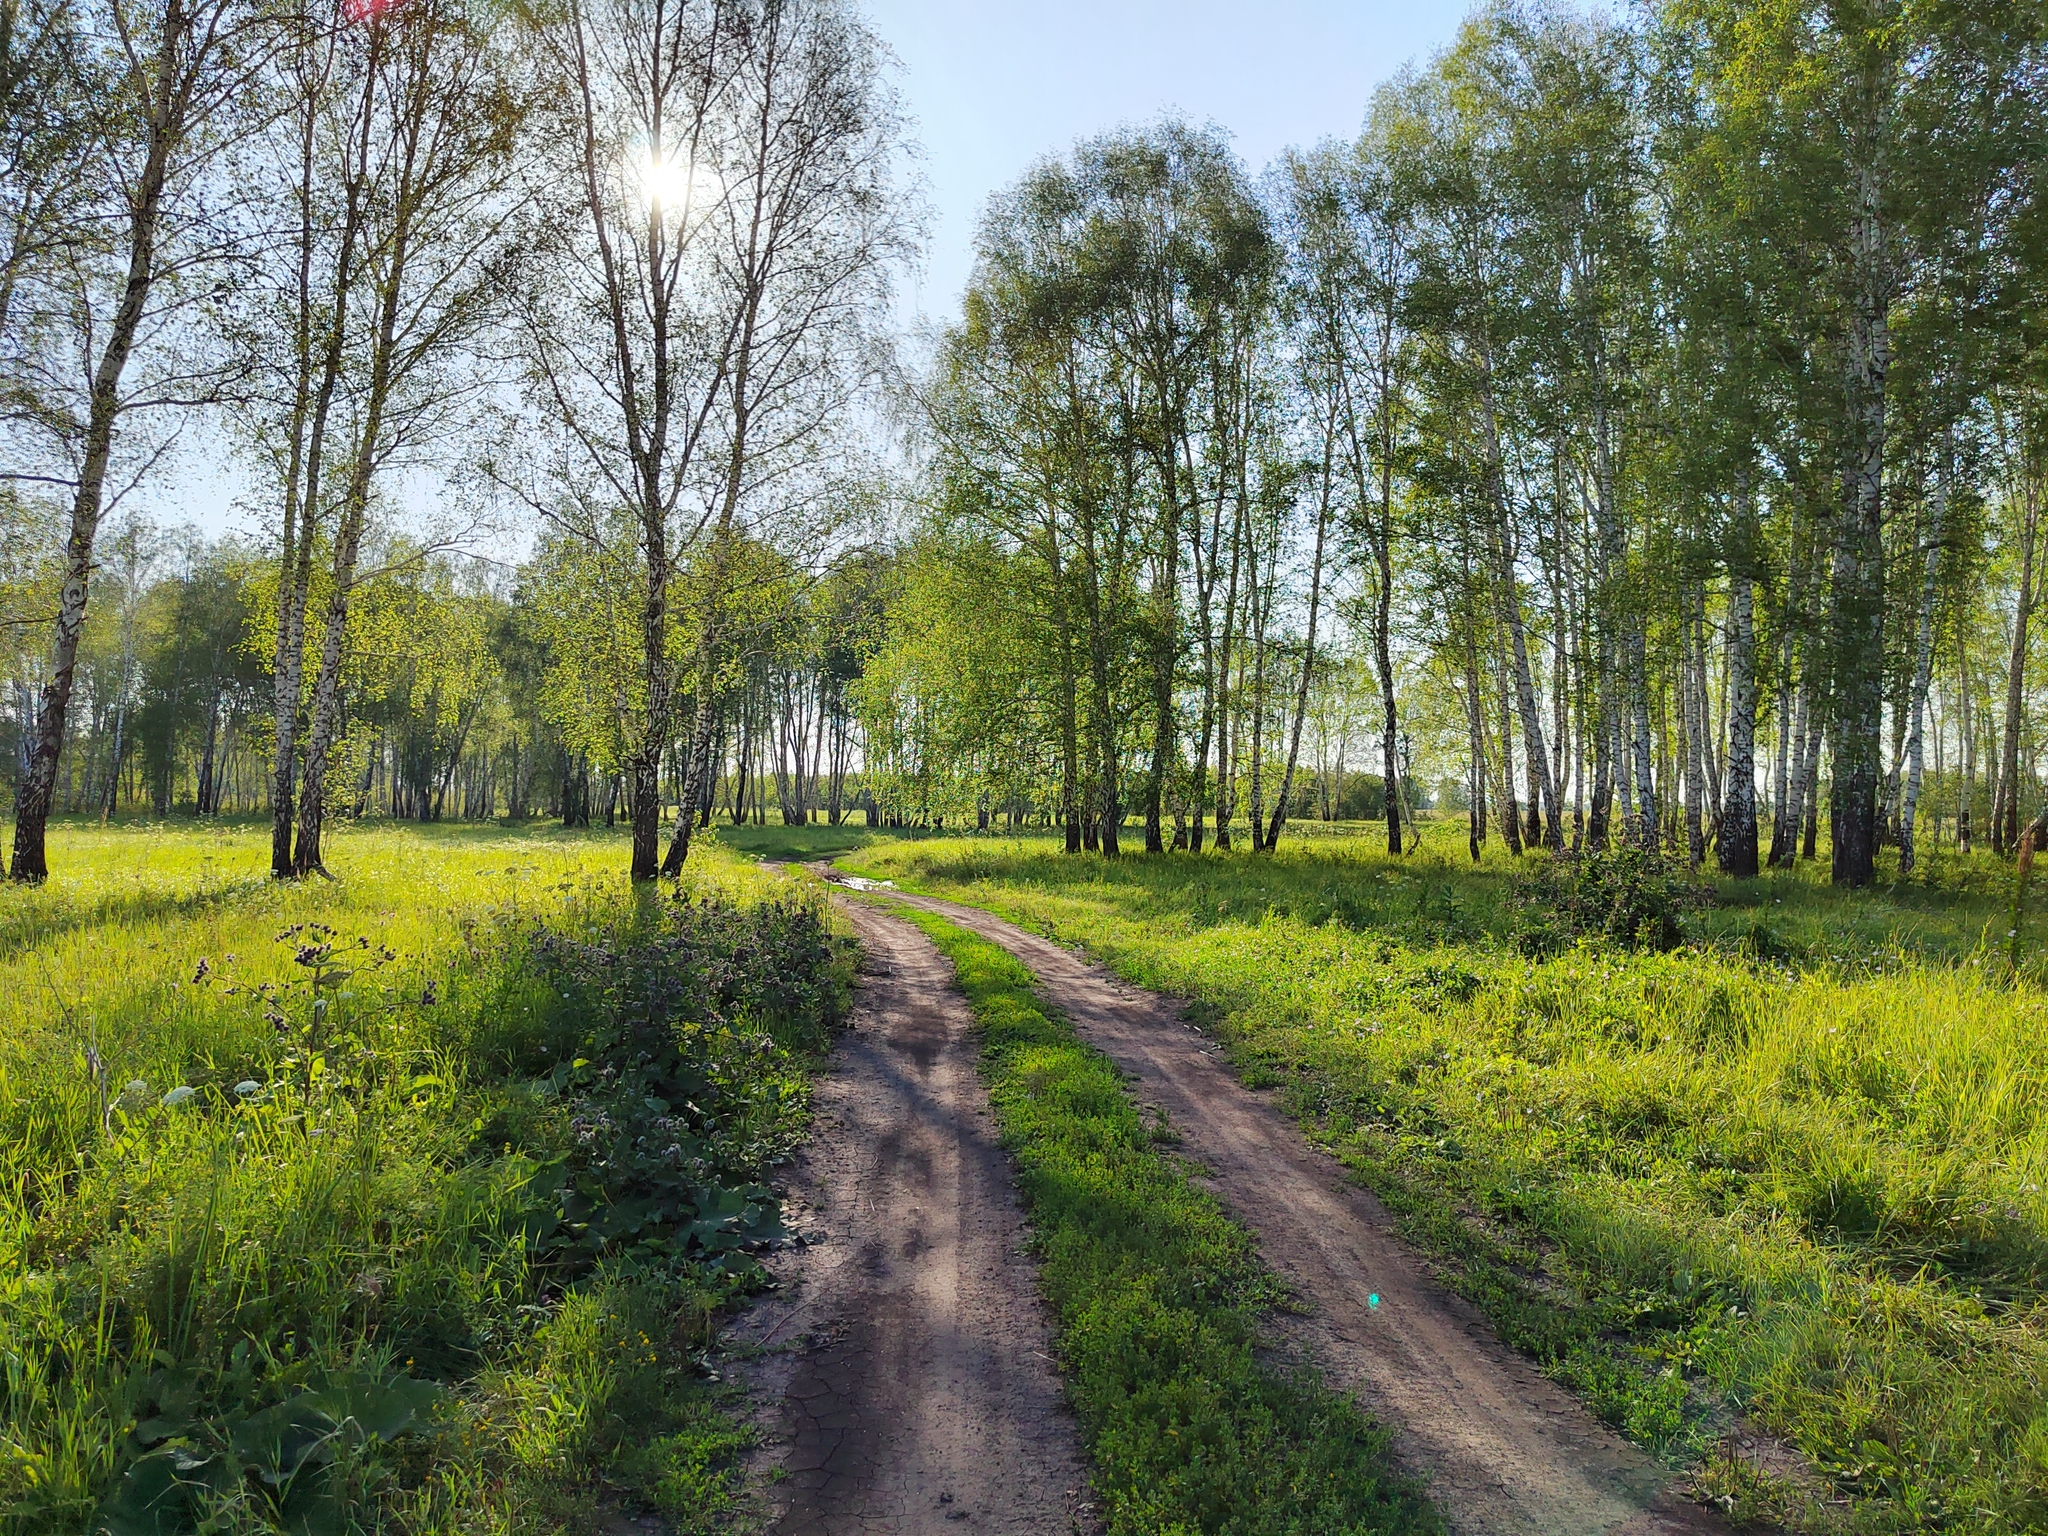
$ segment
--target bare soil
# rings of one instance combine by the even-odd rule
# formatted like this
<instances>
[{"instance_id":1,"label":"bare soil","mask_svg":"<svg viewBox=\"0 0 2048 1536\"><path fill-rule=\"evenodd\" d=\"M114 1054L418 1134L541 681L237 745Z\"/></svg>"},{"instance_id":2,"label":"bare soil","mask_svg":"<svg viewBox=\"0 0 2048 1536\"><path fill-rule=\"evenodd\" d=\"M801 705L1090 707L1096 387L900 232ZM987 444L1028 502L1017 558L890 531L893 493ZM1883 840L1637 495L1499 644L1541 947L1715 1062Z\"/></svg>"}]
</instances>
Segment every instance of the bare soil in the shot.
<instances>
[{"instance_id":1,"label":"bare soil","mask_svg":"<svg viewBox=\"0 0 2048 1536\"><path fill-rule=\"evenodd\" d=\"M1085 1460L1075 1422L1063 1402L1012 1175L975 1068L979 1043L945 957L909 923L860 905L846 904L865 951L854 1019L814 1090L815 1132L794 1171L786 1204L791 1225L811 1240L771 1261L781 1287L729 1329L726 1342L755 1398L763 1440L755 1470L769 1472L767 1520L779 1536L923 1536L978 1531L993 1536L1049 1536L1092 1531Z\"/></svg>"},{"instance_id":2,"label":"bare soil","mask_svg":"<svg viewBox=\"0 0 2048 1536\"><path fill-rule=\"evenodd\" d=\"M1443 1289L1399 1238L1384 1207L1226 1066L1216 1043L1187 1022L1180 1004L1124 984L1060 946L973 907L899 894L896 898L941 914L1009 950L1036 973L1042 994L1134 1079L1139 1100L1162 1111L1188 1157L1207 1171L1215 1191L1257 1237L1262 1255L1308 1310L1279 1324L1337 1387L1350 1392L1394 1431L1397 1460L1424 1477L1452 1532L1498 1536L1695 1536L1729 1529L1719 1516L1674 1489L1672 1472L1606 1428L1530 1363L1500 1344L1477 1309Z\"/></svg>"}]
</instances>

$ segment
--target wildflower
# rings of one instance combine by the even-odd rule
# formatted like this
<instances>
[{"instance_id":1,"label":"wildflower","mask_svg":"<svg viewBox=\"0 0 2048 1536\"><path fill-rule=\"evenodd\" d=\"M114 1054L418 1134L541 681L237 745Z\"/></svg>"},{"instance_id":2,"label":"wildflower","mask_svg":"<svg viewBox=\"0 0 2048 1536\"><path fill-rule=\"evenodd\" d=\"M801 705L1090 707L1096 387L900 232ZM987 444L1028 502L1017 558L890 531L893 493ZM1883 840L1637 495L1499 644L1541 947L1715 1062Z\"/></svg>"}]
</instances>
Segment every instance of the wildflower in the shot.
<instances>
[{"instance_id":1,"label":"wildflower","mask_svg":"<svg viewBox=\"0 0 2048 1536\"><path fill-rule=\"evenodd\" d=\"M164 1107L173 1108L181 1106L189 1102L197 1096L197 1089L187 1085L180 1085L169 1090L160 1101Z\"/></svg>"},{"instance_id":2,"label":"wildflower","mask_svg":"<svg viewBox=\"0 0 2048 1536\"><path fill-rule=\"evenodd\" d=\"M255 1080L243 1080L235 1085L233 1091L239 1097L246 1099L261 1091L261 1084Z\"/></svg>"}]
</instances>

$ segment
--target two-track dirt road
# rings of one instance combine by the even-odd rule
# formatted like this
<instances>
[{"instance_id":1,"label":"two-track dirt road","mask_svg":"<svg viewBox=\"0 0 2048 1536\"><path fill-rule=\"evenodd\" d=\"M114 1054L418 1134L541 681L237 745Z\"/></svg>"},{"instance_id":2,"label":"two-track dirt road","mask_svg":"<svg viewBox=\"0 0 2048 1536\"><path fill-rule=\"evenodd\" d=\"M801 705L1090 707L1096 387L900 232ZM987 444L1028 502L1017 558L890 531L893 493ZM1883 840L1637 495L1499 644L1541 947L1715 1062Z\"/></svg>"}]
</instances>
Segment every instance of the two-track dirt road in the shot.
<instances>
[{"instance_id":1,"label":"two-track dirt road","mask_svg":"<svg viewBox=\"0 0 2048 1536\"><path fill-rule=\"evenodd\" d=\"M1061 1399L1010 1172L975 1072L974 1027L944 957L912 926L864 904L845 904L867 953L854 1025L816 1089L817 1131L794 1177L792 1225L824 1230L825 1241L776 1258L784 1286L736 1329L737 1342L761 1347L745 1372L764 1408L765 1457L783 1471L771 1494L774 1532L795 1536L968 1531L1056 1536L1095 1529L1077 1433ZM1307 1310L1276 1323L1325 1375L1394 1429L1400 1463L1423 1477L1456 1536L1706 1536L1727 1526L1673 1490L1670 1472L1596 1422L1577 1402L1498 1342L1475 1309L1443 1290L1399 1240L1383 1208L1222 1063L1214 1043L1184 1021L1180 1005L1126 985L1067 950L976 908L889 892L998 942L1034 970L1042 994L1130 1075L1140 1100L1162 1109L1191 1157Z\"/></svg>"},{"instance_id":2,"label":"two-track dirt road","mask_svg":"<svg viewBox=\"0 0 2048 1536\"><path fill-rule=\"evenodd\" d=\"M1034 971L1042 995L1132 1077L1138 1098L1164 1110L1187 1156L1209 1172L1214 1190L1257 1237L1262 1256L1310 1310L1280 1324L1334 1385L1348 1391L1395 1431L1397 1457L1422 1477L1457 1536L1694 1536L1728 1529L1714 1514L1673 1491L1669 1471L1601 1425L1574 1399L1499 1342L1476 1309L1442 1289L1396 1235L1385 1209L1224 1064L1213 1042L1185 1022L1181 1005L1124 984L1068 950L977 908L900 894L895 898L938 913L1005 947Z\"/></svg>"}]
</instances>

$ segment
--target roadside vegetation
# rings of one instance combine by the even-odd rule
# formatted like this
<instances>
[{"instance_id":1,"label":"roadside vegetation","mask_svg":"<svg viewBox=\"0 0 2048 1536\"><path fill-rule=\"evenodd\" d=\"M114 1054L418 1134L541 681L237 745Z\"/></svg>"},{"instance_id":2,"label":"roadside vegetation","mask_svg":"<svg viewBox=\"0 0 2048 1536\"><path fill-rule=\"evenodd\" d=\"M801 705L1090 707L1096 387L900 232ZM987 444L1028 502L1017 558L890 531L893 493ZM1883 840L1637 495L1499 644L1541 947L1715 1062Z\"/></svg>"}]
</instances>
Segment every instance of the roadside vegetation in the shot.
<instances>
[{"instance_id":1,"label":"roadside vegetation","mask_svg":"<svg viewBox=\"0 0 2048 1536\"><path fill-rule=\"evenodd\" d=\"M983 1034L983 1068L1005 1143L1018 1157L1019 1186L1034 1228L1041 1287L1054 1317L1066 1390L1083 1427L1110 1536L1199 1531L1216 1536L1356 1536L1436 1530L1426 1502L1386 1466L1386 1435L1305 1368L1293 1369L1263 1356L1260 1318L1283 1297L1247 1234L1169 1151L1172 1128L1147 1121L1126 1092L1117 1068L1039 1003L1028 968L991 943L928 913L893 909L925 931L951 960Z\"/></svg>"},{"instance_id":2,"label":"roadside vegetation","mask_svg":"<svg viewBox=\"0 0 2048 1536\"><path fill-rule=\"evenodd\" d=\"M0 941L0 1529L29 1536L375 1528L436 1536L589 1523L606 1509L654 1508L681 1531L724 1529L743 1435L695 1366L718 1310L746 1293L760 1270L750 1251L778 1236L778 1206L762 1180L806 1125L806 1064L840 1014L851 970L813 898L723 851L707 851L678 890L626 890L624 840L550 830L344 828L329 843L338 881L282 885L260 875L269 828L58 827L63 872L44 886L6 890Z\"/></svg>"},{"instance_id":3,"label":"roadside vegetation","mask_svg":"<svg viewBox=\"0 0 2048 1536\"><path fill-rule=\"evenodd\" d=\"M1538 862L1421 855L1396 860L1362 839L1328 839L1265 857L1071 858L1046 839L877 844L842 862L864 874L980 905L1093 951L1133 981L1194 999L1252 1085L1276 1089L1281 1103L1389 1205L1454 1287L1484 1307L1502 1334L1633 1439L1689 1471L1703 1497L1804 1530L2029 1530L2048 1520L2048 1350L2042 1343L2042 1279L2048 1260L2048 1086L2038 1042L2048 1010L2032 948L2017 983L2007 983L2010 873L1970 861L1926 862L1914 882L1854 896L1827 890L1810 871L1720 885L1702 906L1681 866L1646 866L1619 897L1669 914L1679 941L1668 952L1576 922ZM1727 1452L1739 1425L1797 1449L1757 1469Z\"/></svg>"}]
</instances>

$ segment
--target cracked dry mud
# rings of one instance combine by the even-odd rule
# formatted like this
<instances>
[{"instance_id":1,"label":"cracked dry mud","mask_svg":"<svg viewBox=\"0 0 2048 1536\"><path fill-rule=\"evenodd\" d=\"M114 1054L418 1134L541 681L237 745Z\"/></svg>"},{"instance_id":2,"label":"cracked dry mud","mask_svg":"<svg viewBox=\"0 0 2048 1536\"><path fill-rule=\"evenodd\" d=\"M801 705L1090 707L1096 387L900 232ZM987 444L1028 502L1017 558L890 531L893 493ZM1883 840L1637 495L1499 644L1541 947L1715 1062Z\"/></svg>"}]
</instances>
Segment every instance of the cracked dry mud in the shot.
<instances>
[{"instance_id":1,"label":"cracked dry mud","mask_svg":"<svg viewBox=\"0 0 2048 1536\"><path fill-rule=\"evenodd\" d=\"M1209 1173L1212 1188L1257 1237L1261 1254L1310 1310L1278 1325L1326 1374L1394 1430L1398 1462L1423 1477L1454 1536L1700 1536L1729 1529L1723 1520L1673 1490L1669 1471L1607 1429L1530 1363L1499 1344L1479 1310L1442 1289L1398 1237L1384 1208L1223 1063L1215 1043L1185 1022L1181 1004L1129 986L1060 946L973 907L892 892L895 898L943 915L1009 950L1035 973L1042 994L1133 1078L1140 1098L1163 1109L1189 1157Z\"/></svg>"},{"instance_id":2,"label":"cracked dry mud","mask_svg":"<svg viewBox=\"0 0 2048 1536\"><path fill-rule=\"evenodd\" d=\"M1012 1175L975 1069L978 1041L949 964L925 936L900 919L851 903L846 908L866 951L853 1022L814 1089L815 1131L793 1173L789 1224L822 1239L773 1259L780 1287L727 1334L756 1403L763 1440L756 1471L780 1468L767 1490L769 1528L779 1536L928 1536L972 1531L994 1536L1062 1536L1093 1531L1079 1432L1062 1398Z\"/></svg>"}]
</instances>

